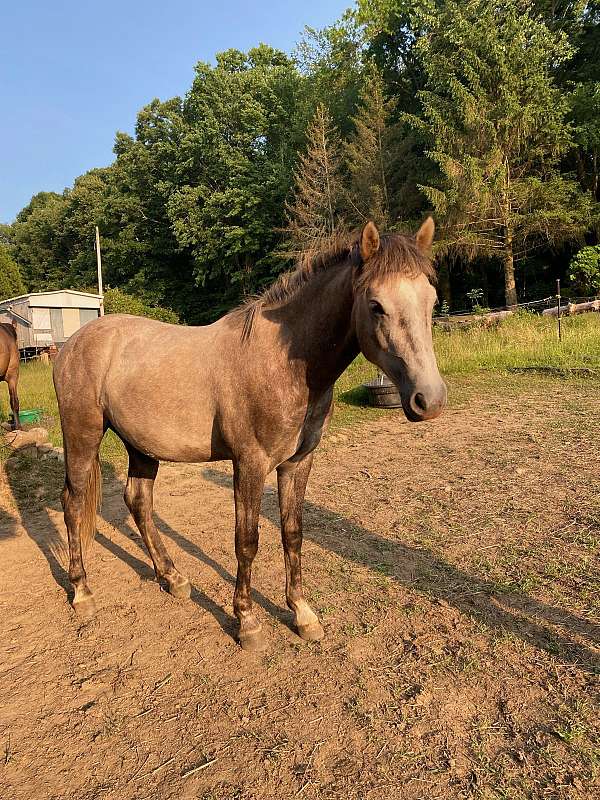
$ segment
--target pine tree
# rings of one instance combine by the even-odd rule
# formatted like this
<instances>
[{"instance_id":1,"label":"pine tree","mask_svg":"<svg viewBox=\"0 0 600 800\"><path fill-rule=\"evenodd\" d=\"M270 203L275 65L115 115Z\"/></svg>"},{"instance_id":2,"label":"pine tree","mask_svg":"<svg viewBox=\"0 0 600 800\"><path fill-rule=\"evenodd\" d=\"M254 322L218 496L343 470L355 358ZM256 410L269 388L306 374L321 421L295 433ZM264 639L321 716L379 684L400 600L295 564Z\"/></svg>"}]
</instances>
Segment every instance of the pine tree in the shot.
<instances>
[{"instance_id":1,"label":"pine tree","mask_svg":"<svg viewBox=\"0 0 600 800\"><path fill-rule=\"evenodd\" d=\"M354 133L350 141L345 146L345 159L350 178L350 189L347 198L350 219L357 224L361 224L371 218L382 230L388 228L391 220L390 197L391 193L390 177L393 172L394 158L393 128L388 124L393 108L393 102L385 100L381 75L374 69L366 79L361 95L361 104L356 115L353 119Z\"/></svg>"},{"instance_id":2,"label":"pine tree","mask_svg":"<svg viewBox=\"0 0 600 800\"><path fill-rule=\"evenodd\" d=\"M571 131L566 120L567 102L553 82L552 71L572 54L563 34L550 31L541 19L530 16L519 0L507 0L502 5L482 0L448 2L437 19L430 36L423 38L419 45L422 62L428 75L426 89L419 93L423 115L406 118L426 134L430 142L429 157L439 166L439 184L420 187L445 223L447 248L468 254L500 257L504 265L506 305L516 305L515 263L534 247L580 236L588 225L592 204L591 198L581 193L576 182L560 174L560 161L571 145Z\"/></svg>"},{"instance_id":3,"label":"pine tree","mask_svg":"<svg viewBox=\"0 0 600 800\"><path fill-rule=\"evenodd\" d=\"M323 245L337 236L344 227L341 211L342 188L340 176L341 162L339 138L325 105L319 104L307 130L306 136L307 144L305 152L299 156L298 164L294 172L294 198L286 203L287 226L283 229L287 237L287 252L290 257L296 257L319 250Z\"/></svg>"}]
</instances>

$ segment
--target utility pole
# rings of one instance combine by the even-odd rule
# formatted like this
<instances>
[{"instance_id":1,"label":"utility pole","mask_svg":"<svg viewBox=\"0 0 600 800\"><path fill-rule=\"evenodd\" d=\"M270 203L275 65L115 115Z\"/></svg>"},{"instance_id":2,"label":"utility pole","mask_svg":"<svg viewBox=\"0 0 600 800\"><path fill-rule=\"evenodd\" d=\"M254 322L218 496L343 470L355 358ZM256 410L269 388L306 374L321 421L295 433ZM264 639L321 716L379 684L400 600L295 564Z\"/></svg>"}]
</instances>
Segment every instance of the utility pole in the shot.
<instances>
[{"instance_id":1,"label":"utility pole","mask_svg":"<svg viewBox=\"0 0 600 800\"><path fill-rule=\"evenodd\" d=\"M99 310L100 316L104 316L104 296L103 291L102 268L99 228L96 225L95 230L95 245L97 260L98 287L100 298L100 308Z\"/></svg>"}]
</instances>

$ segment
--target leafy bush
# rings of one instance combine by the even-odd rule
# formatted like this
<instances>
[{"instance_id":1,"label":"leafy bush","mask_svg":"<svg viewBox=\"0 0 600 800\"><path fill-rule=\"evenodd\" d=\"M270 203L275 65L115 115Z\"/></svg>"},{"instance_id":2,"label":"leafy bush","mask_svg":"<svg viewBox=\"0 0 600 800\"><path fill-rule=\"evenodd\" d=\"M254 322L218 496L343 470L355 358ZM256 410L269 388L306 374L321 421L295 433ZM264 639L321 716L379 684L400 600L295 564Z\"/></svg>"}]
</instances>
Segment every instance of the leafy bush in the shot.
<instances>
[{"instance_id":1,"label":"leafy bush","mask_svg":"<svg viewBox=\"0 0 600 800\"><path fill-rule=\"evenodd\" d=\"M600 292L600 245L583 247L571 260L569 278L576 290L584 294L596 294Z\"/></svg>"},{"instance_id":2,"label":"leafy bush","mask_svg":"<svg viewBox=\"0 0 600 800\"><path fill-rule=\"evenodd\" d=\"M25 292L25 288L20 273L18 265L11 257L6 247L0 245L0 300L2 300L17 296Z\"/></svg>"},{"instance_id":3,"label":"leafy bush","mask_svg":"<svg viewBox=\"0 0 600 800\"><path fill-rule=\"evenodd\" d=\"M107 314L113 314L120 313L146 317L169 323L175 324L179 323L179 317L173 310L165 308L149 306L137 297L126 293L117 288L106 289L104 296L104 306Z\"/></svg>"}]
</instances>

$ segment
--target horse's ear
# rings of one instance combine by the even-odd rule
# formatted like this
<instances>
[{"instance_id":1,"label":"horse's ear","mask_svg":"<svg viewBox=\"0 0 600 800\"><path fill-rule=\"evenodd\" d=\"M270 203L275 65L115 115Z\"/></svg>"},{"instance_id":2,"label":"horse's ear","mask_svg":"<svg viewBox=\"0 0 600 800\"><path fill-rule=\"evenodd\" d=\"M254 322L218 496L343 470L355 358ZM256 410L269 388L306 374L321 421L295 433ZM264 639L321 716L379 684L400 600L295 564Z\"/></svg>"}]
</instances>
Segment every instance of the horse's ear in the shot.
<instances>
[{"instance_id":1,"label":"horse's ear","mask_svg":"<svg viewBox=\"0 0 600 800\"><path fill-rule=\"evenodd\" d=\"M370 220L364 227L361 233L360 240L360 254L363 261L367 261L371 257L379 250L380 244L380 238L378 230L375 224Z\"/></svg>"},{"instance_id":2,"label":"horse's ear","mask_svg":"<svg viewBox=\"0 0 600 800\"><path fill-rule=\"evenodd\" d=\"M420 250L427 255L431 255L431 248L433 241L435 230L435 225L432 217L430 215L421 225L416 235L416 242Z\"/></svg>"}]
</instances>

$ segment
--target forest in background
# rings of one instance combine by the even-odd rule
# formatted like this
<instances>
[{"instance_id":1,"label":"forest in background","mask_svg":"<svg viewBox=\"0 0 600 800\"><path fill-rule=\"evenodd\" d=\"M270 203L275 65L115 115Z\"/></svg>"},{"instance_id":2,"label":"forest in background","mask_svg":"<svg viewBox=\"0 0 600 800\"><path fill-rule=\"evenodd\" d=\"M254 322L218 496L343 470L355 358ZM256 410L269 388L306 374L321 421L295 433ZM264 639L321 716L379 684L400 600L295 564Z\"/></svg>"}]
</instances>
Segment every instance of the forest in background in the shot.
<instances>
[{"instance_id":1,"label":"forest in background","mask_svg":"<svg viewBox=\"0 0 600 800\"><path fill-rule=\"evenodd\" d=\"M413 232L425 215L432 213L439 228L436 249L440 302L445 310L504 305L553 294L558 276L579 296L600 293L599 201L600 139L600 3L553 0L490 2L479 0L360 0L337 23L322 31L307 29L293 55L262 44L245 53L232 49L217 55L214 64L199 62L187 96L152 101L138 113L134 135L116 133L113 164L86 172L61 194L39 191L11 224L0 225L0 295L59 288L87 289L95 286L94 228L100 226L105 281L118 308L126 311L129 294L144 308L170 308L180 320L194 325L212 321L249 294L262 290L300 254L316 250L331 237L351 231L373 218L382 230Z\"/></svg>"}]
</instances>

